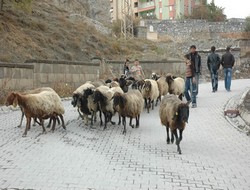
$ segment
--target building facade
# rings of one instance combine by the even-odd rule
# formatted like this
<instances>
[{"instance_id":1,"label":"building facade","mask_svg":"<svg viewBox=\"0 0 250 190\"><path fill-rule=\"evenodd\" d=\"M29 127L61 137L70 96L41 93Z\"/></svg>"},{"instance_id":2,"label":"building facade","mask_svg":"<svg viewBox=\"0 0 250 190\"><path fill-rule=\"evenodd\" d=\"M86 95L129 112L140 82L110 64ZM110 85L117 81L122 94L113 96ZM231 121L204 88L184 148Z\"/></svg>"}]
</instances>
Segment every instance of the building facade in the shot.
<instances>
[{"instance_id":1,"label":"building facade","mask_svg":"<svg viewBox=\"0 0 250 190\"><path fill-rule=\"evenodd\" d=\"M191 14L191 13L194 8L202 3L206 3L206 1L202 0L110 0L111 6L111 19L112 21L123 18L122 17L122 12L123 2L126 1L128 5L129 4L133 17L136 17L148 19L155 19L165 20L169 19L172 20L182 18L183 16Z\"/></svg>"}]
</instances>

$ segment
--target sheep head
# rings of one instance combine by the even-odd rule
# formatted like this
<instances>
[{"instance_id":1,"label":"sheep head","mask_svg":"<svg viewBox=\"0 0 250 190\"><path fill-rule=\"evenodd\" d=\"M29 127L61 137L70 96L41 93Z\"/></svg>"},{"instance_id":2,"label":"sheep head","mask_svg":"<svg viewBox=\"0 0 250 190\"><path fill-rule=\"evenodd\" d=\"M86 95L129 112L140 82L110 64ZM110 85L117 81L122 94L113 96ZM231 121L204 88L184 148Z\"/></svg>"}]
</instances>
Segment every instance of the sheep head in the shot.
<instances>
[{"instance_id":1,"label":"sheep head","mask_svg":"<svg viewBox=\"0 0 250 190\"><path fill-rule=\"evenodd\" d=\"M144 91L150 91L152 87L152 85L150 81L145 81L143 88L146 90Z\"/></svg>"},{"instance_id":2,"label":"sheep head","mask_svg":"<svg viewBox=\"0 0 250 190\"><path fill-rule=\"evenodd\" d=\"M94 92L94 90L89 88L87 88L87 89L83 91L83 96L86 97L87 97L93 94Z\"/></svg>"},{"instance_id":3,"label":"sheep head","mask_svg":"<svg viewBox=\"0 0 250 190\"><path fill-rule=\"evenodd\" d=\"M5 105L8 106L13 105L13 107L16 107L18 104L17 95L18 94L13 92L9 94L6 99Z\"/></svg>"},{"instance_id":4,"label":"sheep head","mask_svg":"<svg viewBox=\"0 0 250 190\"><path fill-rule=\"evenodd\" d=\"M71 104L74 106L72 107L76 107L79 96L79 94L74 94L72 98L73 98L71 102Z\"/></svg>"},{"instance_id":5,"label":"sheep head","mask_svg":"<svg viewBox=\"0 0 250 190\"><path fill-rule=\"evenodd\" d=\"M120 77L119 82L121 88L124 92L125 94L128 90L127 82L125 78L121 78Z\"/></svg>"},{"instance_id":6,"label":"sheep head","mask_svg":"<svg viewBox=\"0 0 250 190\"><path fill-rule=\"evenodd\" d=\"M96 103L100 102L105 103L105 102L107 99L108 98L104 96L101 92L97 90L97 91L94 92L93 102Z\"/></svg>"},{"instance_id":7,"label":"sheep head","mask_svg":"<svg viewBox=\"0 0 250 190\"><path fill-rule=\"evenodd\" d=\"M117 92L113 95L112 100L113 98L113 104L114 110L118 111L116 109L116 108L118 105L122 108L124 108L127 101L121 93Z\"/></svg>"},{"instance_id":8,"label":"sheep head","mask_svg":"<svg viewBox=\"0 0 250 190\"><path fill-rule=\"evenodd\" d=\"M189 115L189 107L187 103L182 103L180 104L179 105L177 111L176 111L173 119L177 121L178 123L185 122L183 123L188 123Z\"/></svg>"}]
</instances>

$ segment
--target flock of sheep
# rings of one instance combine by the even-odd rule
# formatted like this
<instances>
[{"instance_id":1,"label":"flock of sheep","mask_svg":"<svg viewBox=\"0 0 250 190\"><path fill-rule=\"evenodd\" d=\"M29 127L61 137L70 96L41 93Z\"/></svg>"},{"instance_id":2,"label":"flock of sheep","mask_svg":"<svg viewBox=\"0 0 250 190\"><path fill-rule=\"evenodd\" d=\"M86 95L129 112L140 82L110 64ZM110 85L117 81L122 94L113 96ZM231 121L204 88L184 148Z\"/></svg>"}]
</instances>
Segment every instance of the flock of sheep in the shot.
<instances>
[{"instance_id":1,"label":"flock of sheep","mask_svg":"<svg viewBox=\"0 0 250 190\"><path fill-rule=\"evenodd\" d=\"M102 81L88 81L79 87L74 91L71 104L77 108L79 115L84 121L85 125L90 125L92 128L97 119L97 115L99 114L100 125L104 125L104 129L106 129L108 123L115 124L112 120L112 117L117 113L119 117L118 125L123 124L123 134L126 134L126 118L129 118L129 126L138 128L140 124L140 116L145 108L149 114L160 101L159 117L160 115L161 123L166 127L167 137L167 143L170 144L169 128L171 132L171 142L173 143L176 138L177 151L181 154L180 143L182 139L182 133L188 120L189 114L189 107L188 103L183 102L182 99L184 92L184 80L180 77L175 77L169 73L165 76L158 76L153 72L151 79L136 81L133 77L127 78L124 76L112 80ZM25 130L22 136L26 136L31 124L31 120L33 117L34 122L42 126L44 134L46 131L44 124L44 120L49 119L49 123L47 127L50 127L52 122L51 130L54 131L57 122L62 123L62 127L66 129L64 122L63 115L65 111L60 98L52 88L46 87L44 88L40 88L22 93L13 92L8 95L6 102L6 106L12 105L15 106L19 105L22 112L22 118L19 127L21 126L24 114L27 120ZM135 125L132 123L135 117Z\"/></svg>"}]
</instances>

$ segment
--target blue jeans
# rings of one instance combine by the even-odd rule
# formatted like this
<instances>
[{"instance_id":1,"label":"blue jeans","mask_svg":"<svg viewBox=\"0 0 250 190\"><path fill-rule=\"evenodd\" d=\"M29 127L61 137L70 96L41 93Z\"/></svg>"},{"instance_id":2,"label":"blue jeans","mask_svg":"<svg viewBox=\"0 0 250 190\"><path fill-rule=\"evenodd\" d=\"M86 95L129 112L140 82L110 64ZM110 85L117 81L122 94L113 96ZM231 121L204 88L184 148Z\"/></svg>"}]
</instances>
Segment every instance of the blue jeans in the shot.
<instances>
[{"instance_id":1,"label":"blue jeans","mask_svg":"<svg viewBox=\"0 0 250 190\"><path fill-rule=\"evenodd\" d=\"M227 91L230 91L231 84L232 74L232 68L224 68L224 74L225 88Z\"/></svg>"},{"instance_id":2,"label":"blue jeans","mask_svg":"<svg viewBox=\"0 0 250 190\"><path fill-rule=\"evenodd\" d=\"M211 78L212 86L213 91L217 91L218 87L218 73L217 69L211 69L210 74L211 74Z\"/></svg>"},{"instance_id":3,"label":"blue jeans","mask_svg":"<svg viewBox=\"0 0 250 190\"><path fill-rule=\"evenodd\" d=\"M189 101L191 100L192 102L192 104L196 104L196 85L197 84L193 83L193 81L192 77L186 77L185 84L185 92L184 92L186 100ZM190 91L190 95L189 93ZM191 98L190 96L191 94Z\"/></svg>"},{"instance_id":4,"label":"blue jeans","mask_svg":"<svg viewBox=\"0 0 250 190\"><path fill-rule=\"evenodd\" d=\"M197 97L198 94L199 88L199 79L200 73L195 73L195 77L196 83L194 91L195 91Z\"/></svg>"}]
</instances>

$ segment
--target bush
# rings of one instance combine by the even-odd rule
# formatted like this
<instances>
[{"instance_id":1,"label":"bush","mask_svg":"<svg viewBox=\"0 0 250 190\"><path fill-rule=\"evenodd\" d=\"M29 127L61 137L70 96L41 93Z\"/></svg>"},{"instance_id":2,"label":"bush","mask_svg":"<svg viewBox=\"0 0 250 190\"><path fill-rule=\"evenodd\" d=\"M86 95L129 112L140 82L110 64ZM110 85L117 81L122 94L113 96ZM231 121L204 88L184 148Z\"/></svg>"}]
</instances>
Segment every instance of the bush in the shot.
<instances>
[{"instance_id":1,"label":"bush","mask_svg":"<svg viewBox=\"0 0 250 190\"><path fill-rule=\"evenodd\" d=\"M250 16L248 16L247 18L246 16L246 21L245 32L250 32Z\"/></svg>"}]
</instances>

